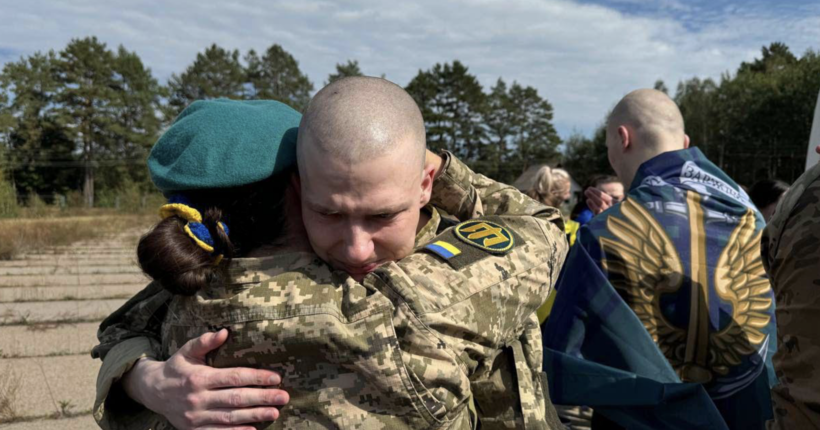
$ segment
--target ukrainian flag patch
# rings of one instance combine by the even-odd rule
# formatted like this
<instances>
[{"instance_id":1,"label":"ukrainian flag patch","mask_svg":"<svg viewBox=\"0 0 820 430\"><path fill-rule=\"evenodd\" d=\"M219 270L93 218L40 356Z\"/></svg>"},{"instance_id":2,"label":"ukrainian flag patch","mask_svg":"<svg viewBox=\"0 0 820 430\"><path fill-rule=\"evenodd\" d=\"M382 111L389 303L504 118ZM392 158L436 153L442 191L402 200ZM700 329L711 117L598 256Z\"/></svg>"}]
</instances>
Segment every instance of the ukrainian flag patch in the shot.
<instances>
[{"instance_id":1,"label":"ukrainian flag patch","mask_svg":"<svg viewBox=\"0 0 820 430\"><path fill-rule=\"evenodd\" d=\"M443 241L437 241L427 245L424 248L434 253L444 259L448 260L462 253L460 250L451 244Z\"/></svg>"}]
</instances>

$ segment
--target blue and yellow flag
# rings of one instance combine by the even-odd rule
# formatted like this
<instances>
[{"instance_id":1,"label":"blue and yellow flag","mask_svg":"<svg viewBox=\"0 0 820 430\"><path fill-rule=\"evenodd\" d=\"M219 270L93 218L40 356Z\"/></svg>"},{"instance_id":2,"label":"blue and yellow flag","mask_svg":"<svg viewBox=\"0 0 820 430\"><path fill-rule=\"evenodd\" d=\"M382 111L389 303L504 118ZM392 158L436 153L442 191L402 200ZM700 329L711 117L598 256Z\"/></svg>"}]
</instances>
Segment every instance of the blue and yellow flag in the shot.
<instances>
[{"instance_id":1,"label":"blue and yellow flag","mask_svg":"<svg viewBox=\"0 0 820 430\"><path fill-rule=\"evenodd\" d=\"M772 415L769 388L775 381L770 361L775 349L774 296L760 260L759 244L763 220L744 192L696 149L667 152L645 163L640 168L625 201L598 216L582 228L558 282L556 299L549 320L543 325L545 358L553 402L560 404L591 406L599 413L627 428L761 428Z\"/></svg>"}]
</instances>

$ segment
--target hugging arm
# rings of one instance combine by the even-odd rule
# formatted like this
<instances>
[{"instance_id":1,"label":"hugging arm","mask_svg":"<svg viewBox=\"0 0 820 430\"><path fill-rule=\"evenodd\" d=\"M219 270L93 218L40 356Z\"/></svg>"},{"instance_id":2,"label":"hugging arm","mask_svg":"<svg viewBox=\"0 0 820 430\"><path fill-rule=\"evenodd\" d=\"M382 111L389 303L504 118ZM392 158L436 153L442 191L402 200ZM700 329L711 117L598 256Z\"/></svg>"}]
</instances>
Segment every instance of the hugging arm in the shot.
<instances>
[{"instance_id":1,"label":"hugging arm","mask_svg":"<svg viewBox=\"0 0 820 430\"><path fill-rule=\"evenodd\" d=\"M434 206L441 209L462 221L478 217L496 215L514 216L518 215L527 216L534 216L550 220L558 225L559 229L563 229L563 221L560 213L557 209L546 206L530 198L512 186L498 182L473 171L464 163L448 152L444 152L440 159L440 167L437 171L437 177L434 184L431 202ZM428 163L434 162L436 156L428 154Z\"/></svg>"},{"instance_id":2,"label":"hugging arm","mask_svg":"<svg viewBox=\"0 0 820 430\"><path fill-rule=\"evenodd\" d=\"M93 411L95 420L104 429L148 429L158 418L156 414L164 415L176 428L187 429L204 428L215 425L233 429L254 429L241 424L277 419L279 411L271 406L284 404L289 400L286 392L277 389L243 388L247 386L274 387L280 383L279 375L270 371L244 368L226 369L215 369L205 364L205 354L225 343L227 332L208 333L190 341L167 360L161 362L162 355L160 339L161 326L173 295L163 289L158 282L153 282L102 322L98 332L99 345L93 348L92 357L104 360L98 375L96 399Z\"/></svg>"}]
</instances>

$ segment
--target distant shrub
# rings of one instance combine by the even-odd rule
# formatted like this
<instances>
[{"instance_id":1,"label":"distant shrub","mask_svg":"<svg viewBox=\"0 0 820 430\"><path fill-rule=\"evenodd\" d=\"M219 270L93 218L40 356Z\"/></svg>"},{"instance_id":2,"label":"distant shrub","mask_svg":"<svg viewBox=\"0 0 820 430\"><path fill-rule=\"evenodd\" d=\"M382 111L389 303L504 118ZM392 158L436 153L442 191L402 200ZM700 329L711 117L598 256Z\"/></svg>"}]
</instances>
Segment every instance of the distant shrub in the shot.
<instances>
[{"instance_id":1,"label":"distant shrub","mask_svg":"<svg viewBox=\"0 0 820 430\"><path fill-rule=\"evenodd\" d=\"M67 207L71 209L80 208L85 208L85 201L83 195L80 191L76 190L72 190L67 192L65 196L66 198L66 203Z\"/></svg>"},{"instance_id":2,"label":"distant shrub","mask_svg":"<svg viewBox=\"0 0 820 430\"><path fill-rule=\"evenodd\" d=\"M144 195L138 183L127 181L119 188L115 207L120 211L123 211L129 213L137 213L143 209L143 195Z\"/></svg>"},{"instance_id":3,"label":"distant shrub","mask_svg":"<svg viewBox=\"0 0 820 430\"><path fill-rule=\"evenodd\" d=\"M0 172L0 218L17 217L18 210L17 195L13 186L2 177L2 172Z\"/></svg>"},{"instance_id":4,"label":"distant shrub","mask_svg":"<svg viewBox=\"0 0 820 430\"><path fill-rule=\"evenodd\" d=\"M51 212L49 205L37 194L32 193L27 196L25 216L35 218L40 218L48 216Z\"/></svg>"},{"instance_id":5,"label":"distant shrub","mask_svg":"<svg viewBox=\"0 0 820 430\"><path fill-rule=\"evenodd\" d=\"M167 203L167 199L161 193L155 192L143 196L144 203L142 212L149 213L157 213L160 207L161 206Z\"/></svg>"},{"instance_id":6,"label":"distant shrub","mask_svg":"<svg viewBox=\"0 0 820 430\"><path fill-rule=\"evenodd\" d=\"M10 219L0 220L0 260L7 260L24 253L55 246L64 246L84 240L91 240L113 234L118 234L131 229L140 232L156 222L156 216L142 214L134 215L118 214L103 210L87 211L87 216L71 217L54 217L34 219Z\"/></svg>"}]
</instances>

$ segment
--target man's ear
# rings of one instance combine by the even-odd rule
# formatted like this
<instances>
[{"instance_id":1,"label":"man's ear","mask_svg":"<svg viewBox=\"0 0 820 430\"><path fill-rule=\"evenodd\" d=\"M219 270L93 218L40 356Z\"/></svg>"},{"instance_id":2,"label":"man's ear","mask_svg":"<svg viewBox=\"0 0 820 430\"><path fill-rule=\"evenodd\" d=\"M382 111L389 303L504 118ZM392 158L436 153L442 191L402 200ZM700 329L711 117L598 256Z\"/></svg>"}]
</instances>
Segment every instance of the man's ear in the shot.
<instances>
[{"instance_id":1,"label":"man's ear","mask_svg":"<svg viewBox=\"0 0 820 430\"><path fill-rule=\"evenodd\" d=\"M438 168L434 163L426 164L422 172L421 188L422 194L421 192L420 205L422 206L426 205L431 200L432 194L432 190L435 178L436 172Z\"/></svg>"},{"instance_id":2,"label":"man's ear","mask_svg":"<svg viewBox=\"0 0 820 430\"><path fill-rule=\"evenodd\" d=\"M623 150L626 151L633 143L631 139L633 137L625 126L619 126L618 129L619 140Z\"/></svg>"},{"instance_id":3,"label":"man's ear","mask_svg":"<svg viewBox=\"0 0 820 430\"><path fill-rule=\"evenodd\" d=\"M684 149L688 149L690 145L690 139L688 135L684 134Z\"/></svg>"}]
</instances>

